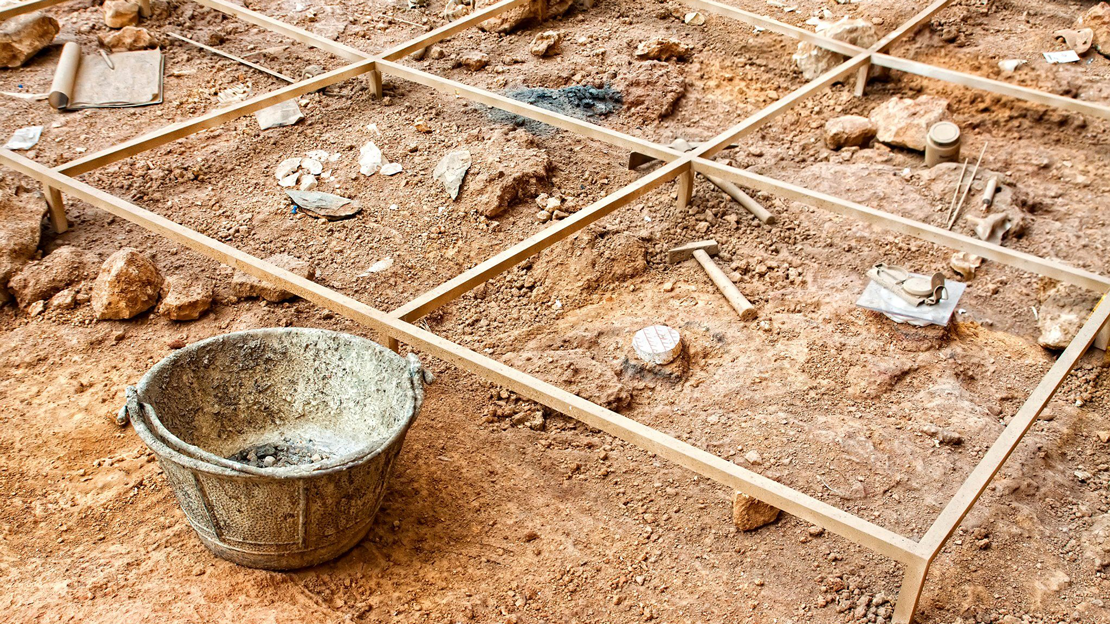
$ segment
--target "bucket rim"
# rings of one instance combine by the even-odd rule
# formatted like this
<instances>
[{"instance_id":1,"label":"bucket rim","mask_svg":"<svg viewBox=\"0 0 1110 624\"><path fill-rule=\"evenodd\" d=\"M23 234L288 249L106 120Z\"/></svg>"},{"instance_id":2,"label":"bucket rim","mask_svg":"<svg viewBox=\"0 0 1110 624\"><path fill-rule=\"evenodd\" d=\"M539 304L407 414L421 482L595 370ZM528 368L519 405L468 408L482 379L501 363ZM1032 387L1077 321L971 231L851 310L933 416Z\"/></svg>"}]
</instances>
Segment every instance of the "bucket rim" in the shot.
<instances>
[{"instance_id":1,"label":"bucket rim","mask_svg":"<svg viewBox=\"0 0 1110 624\"><path fill-rule=\"evenodd\" d=\"M158 420L153 405L142 401L143 393L153 382L154 377L183 357L202 348L212 342L226 340L230 337L253 337L280 334L325 335L334 336L385 352L391 356L406 359L369 338L343 332L309 327L270 327L245 330L215 335L190 344L169 354L148 370L135 386L142 408L132 422L139 437L155 454L191 469L224 477L284 479L322 476L344 471L351 467L371 460L404 438L422 407L423 377L419 368L413 369L411 363L415 358L410 355L409 377L412 384L414 405L410 414L386 436L372 441L357 451L326 461L300 465L273 468L238 465L233 468L216 464L181 451L172 446L205 452L201 448L179 439L159 421L160 429L172 437L173 445L166 443L146 419Z\"/></svg>"}]
</instances>

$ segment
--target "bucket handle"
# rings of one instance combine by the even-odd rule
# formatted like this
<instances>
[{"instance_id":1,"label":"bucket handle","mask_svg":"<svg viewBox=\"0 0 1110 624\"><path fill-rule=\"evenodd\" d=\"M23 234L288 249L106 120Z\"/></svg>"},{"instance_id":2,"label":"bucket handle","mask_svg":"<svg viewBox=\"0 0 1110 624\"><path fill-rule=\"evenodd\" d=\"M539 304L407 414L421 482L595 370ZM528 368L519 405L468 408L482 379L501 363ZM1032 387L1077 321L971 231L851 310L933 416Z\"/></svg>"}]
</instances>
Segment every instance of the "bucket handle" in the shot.
<instances>
[{"instance_id":1,"label":"bucket handle","mask_svg":"<svg viewBox=\"0 0 1110 624\"><path fill-rule=\"evenodd\" d=\"M433 383L435 378L433 373L425 368L415 354L409 353L406 358L409 366L408 370L412 386L414 397L414 404L413 415L419 414L425 396L424 385Z\"/></svg>"},{"instance_id":2,"label":"bucket handle","mask_svg":"<svg viewBox=\"0 0 1110 624\"><path fill-rule=\"evenodd\" d=\"M125 426L130 422L142 417L141 407L136 387L128 385L125 389L125 402L116 416L116 423L120 426Z\"/></svg>"}]
</instances>

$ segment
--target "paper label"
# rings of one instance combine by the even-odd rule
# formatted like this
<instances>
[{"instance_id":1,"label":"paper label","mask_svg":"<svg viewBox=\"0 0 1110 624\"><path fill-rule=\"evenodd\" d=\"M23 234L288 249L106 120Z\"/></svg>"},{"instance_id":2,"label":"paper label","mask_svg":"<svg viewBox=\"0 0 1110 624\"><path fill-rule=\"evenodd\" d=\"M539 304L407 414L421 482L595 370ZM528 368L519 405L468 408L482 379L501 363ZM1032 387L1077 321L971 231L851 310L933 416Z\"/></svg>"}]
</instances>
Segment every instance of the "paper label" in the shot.
<instances>
[{"instance_id":1,"label":"paper label","mask_svg":"<svg viewBox=\"0 0 1110 624\"><path fill-rule=\"evenodd\" d=\"M1061 63L1078 62L1080 59L1079 55L1073 50L1066 50L1068 51L1052 52L1044 52L1043 55L1047 62L1052 64Z\"/></svg>"}]
</instances>

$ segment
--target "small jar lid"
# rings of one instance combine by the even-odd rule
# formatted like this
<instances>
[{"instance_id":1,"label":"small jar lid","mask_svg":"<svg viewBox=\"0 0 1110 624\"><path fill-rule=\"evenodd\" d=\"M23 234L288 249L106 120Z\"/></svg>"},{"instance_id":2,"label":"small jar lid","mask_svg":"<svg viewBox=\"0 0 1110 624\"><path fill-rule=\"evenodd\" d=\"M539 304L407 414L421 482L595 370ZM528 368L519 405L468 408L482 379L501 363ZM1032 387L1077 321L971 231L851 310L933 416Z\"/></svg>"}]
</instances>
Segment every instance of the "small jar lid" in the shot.
<instances>
[{"instance_id":1,"label":"small jar lid","mask_svg":"<svg viewBox=\"0 0 1110 624\"><path fill-rule=\"evenodd\" d=\"M929 129L929 138L936 144L940 146L949 146L954 144L960 140L960 130L958 126L951 122L943 121L935 124Z\"/></svg>"},{"instance_id":2,"label":"small jar lid","mask_svg":"<svg viewBox=\"0 0 1110 624\"><path fill-rule=\"evenodd\" d=\"M911 277L902 283L903 289L910 295L922 297L930 295L933 293L932 283L930 279L925 277Z\"/></svg>"}]
</instances>

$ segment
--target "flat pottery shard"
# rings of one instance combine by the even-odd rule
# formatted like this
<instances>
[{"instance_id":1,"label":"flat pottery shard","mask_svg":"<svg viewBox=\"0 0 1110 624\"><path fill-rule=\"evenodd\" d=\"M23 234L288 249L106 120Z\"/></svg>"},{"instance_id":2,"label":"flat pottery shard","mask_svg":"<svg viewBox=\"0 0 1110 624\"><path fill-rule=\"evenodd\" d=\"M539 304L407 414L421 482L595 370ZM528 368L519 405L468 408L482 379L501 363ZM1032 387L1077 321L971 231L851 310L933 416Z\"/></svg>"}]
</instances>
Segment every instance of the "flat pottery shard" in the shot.
<instances>
[{"instance_id":1,"label":"flat pottery shard","mask_svg":"<svg viewBox=\"0 0 1110 624\"><path fill-rule=\"evenodd\" d=\"M330 221L348 219L361 212L361 206L350 199L333 194L315 191L308 191L286 190L288 195L301 211L308 215Z\"/></svg>"},{"instance_id":2,"label":"flat pottery shard","mask_svg":"<svg viewBox=\"0 0 1110 624\"><path fill-rule=\"evenodd\" d=\"M304 118L296 101L292 100L287 101L271 106L255 112L255 116L262 130L277 127L292 125Z\"/></svg>"},{"instance_id":3,"label":"flat pottery shard","mask_svg":"<svg viewBox=\"0 0 1110 624\"><path fill-rule=\"evenodd\" d=\"M471 156L469 150L459 150L447 154L439 162L433 172L433 178L441 182L452 199L456 199L465 176L471 164Z\"/></svg>"}]
</instances>

